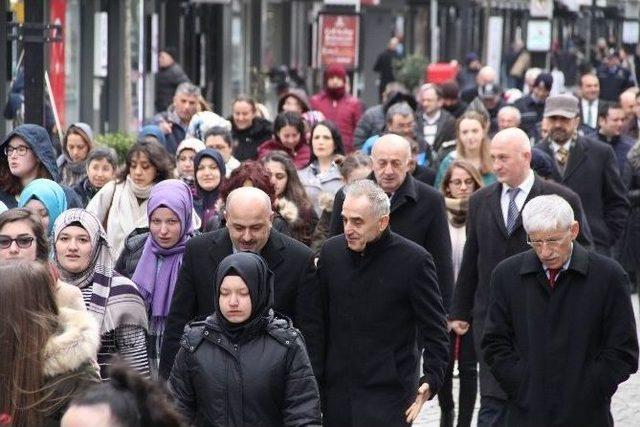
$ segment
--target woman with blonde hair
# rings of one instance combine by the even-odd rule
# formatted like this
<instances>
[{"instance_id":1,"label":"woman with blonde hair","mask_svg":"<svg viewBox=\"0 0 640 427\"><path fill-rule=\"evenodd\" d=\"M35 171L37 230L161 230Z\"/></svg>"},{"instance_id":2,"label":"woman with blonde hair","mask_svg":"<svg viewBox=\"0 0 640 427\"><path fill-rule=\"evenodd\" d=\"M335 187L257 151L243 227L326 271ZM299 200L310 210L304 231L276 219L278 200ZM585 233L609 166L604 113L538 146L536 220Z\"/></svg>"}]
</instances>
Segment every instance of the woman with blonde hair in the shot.
<instances>
[{"instance_id":1,"label":"woman with blonde hair","mask_svg":"<svg viewBox=\"0 0 640 427\"><path fill-rule=\"evenodd\" d=\"M435 181L435 188L440 188L444 175L454 160L465 160L472 164L481 174L484 185L488 185L496 181L496 178L492 171L492 167L490 153L490 141L488 137L489 122L486 116L475 111L466 111L456 122L456 139L455 150L448 153L441 161Z\"/></svg>"}]
</instances>

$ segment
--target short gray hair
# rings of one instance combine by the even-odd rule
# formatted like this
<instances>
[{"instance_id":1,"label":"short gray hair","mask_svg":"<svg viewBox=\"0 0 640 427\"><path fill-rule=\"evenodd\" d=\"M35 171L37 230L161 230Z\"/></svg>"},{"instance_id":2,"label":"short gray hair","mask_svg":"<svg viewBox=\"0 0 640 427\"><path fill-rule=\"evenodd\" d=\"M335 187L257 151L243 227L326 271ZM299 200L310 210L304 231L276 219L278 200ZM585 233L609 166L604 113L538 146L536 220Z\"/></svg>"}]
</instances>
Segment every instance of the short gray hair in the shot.
<instances>
[{"instance_id":1,"label":"short gray hair","mask_svg":"<svg viewBox=\"0 0 640 427\"><path fill-rule=\"evenodd\" d=\"M568 202L563 198L555 194L538 196L530 200L524 207L522 211L522 217L523 225L527 234L544 231L551 231L559 229L568 229L574 222L574 211Z\"/></svg>"},{"instance_id":2,"label":"short gray hair","mask_svg":"<svg viewBox=\"0 0 640 427\"><path fill-rule=\"evenodd\" d=\"M346 186L344 190L345 194L345 197L351 197L355 198L365 196L371 204L374 214L377 218L381 218L382 216L389 215L390 211L390 200L386 193L374 182L368 179L362 179Z\"/></svg>"},{"instance_id":3,"label":"short gray hair","mask_svg":"<svg viewBox=\"0 0 640 427\"><path fill-rule=\"evenodd\" d=\"M177 86L175 94L184 94L190 96L194 96L199 97L201 96L201 92L199 87L189 82L183 82Z\"/></svg>"},{"instance_id":4,"label":"short gray hair","mask_svg":"<svg viewBox=\"0 0 640 427\"><path fill-rule=\"evenodd\" d=\"M521 120L521 113L519 109L511 105L507 105L499 109L498 114L498 118L502 114L511 114L515 116L516 116L518 124L520 124Z\"/></svg>"},{"instance_id":5,"label":"short gray hair","mask_svg":"<svg viewBox=\"0 0 640 427\"><path fill-rule=\"evenodd\" d=\"M386 117L386 123L390 123L395 115L407 116L411 115L414 116L414 111L411 107L407 102L400 102L395 104L394 104L387 110Z\"/></svg>"}]
</instances>

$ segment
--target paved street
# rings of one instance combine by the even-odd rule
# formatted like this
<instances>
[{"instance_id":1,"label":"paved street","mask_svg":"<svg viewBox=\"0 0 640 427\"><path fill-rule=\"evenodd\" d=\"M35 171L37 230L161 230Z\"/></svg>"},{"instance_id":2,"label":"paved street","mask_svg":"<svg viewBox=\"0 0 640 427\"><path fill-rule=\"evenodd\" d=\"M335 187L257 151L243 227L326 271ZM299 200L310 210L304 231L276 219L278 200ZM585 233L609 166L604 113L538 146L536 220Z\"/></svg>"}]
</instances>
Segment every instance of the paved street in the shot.
<instances>
[{"instance_id":1,"label":"paved street","mask_svg":"<svg viewBox=\"0 0 640 427\"><path fill-rule=\"evenodd\" d=\"M636 373L620 386L612 401L612 413L616 427L636 427L640 425L640 373ZM437 397L432 401L428 402L423 409L418 420L413 424L417 427L431 427L439 425L440 412ZM638 296L634 294L632 299L638 330L640 330L640 319L638 301ZM476 425L476 418L479 405L479 394L476 403L476 412L474 415L473 425ZM457 379L454 379L454 396L457 396L458 391L457 389L458 383Z\"/></svg>"}]
</instances>

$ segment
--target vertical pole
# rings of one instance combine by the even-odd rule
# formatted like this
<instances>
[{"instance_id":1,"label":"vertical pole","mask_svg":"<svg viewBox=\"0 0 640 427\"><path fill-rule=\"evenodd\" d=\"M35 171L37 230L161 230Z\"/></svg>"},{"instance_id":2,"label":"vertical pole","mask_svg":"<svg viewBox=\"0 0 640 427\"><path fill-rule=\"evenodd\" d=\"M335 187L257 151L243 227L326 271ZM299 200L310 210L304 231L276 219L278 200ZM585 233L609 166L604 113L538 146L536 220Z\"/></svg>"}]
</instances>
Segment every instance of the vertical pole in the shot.
<instances>
[{"instance_id":1,"label":"vertical pole","mask_svg":"<svg viewBox=\"0 0 640 427\"><path fill-rule=\"evenodd\" d=\"M25 11L24 46L25 54L24 65L25 87L25 122L37 124L44 126L45 122L44 115L44 48L43 31L41 28L45 21L44 6L44 2L37 0L25 0Z\"/></svg>"},{"instance_id":2,"label":"vertical pole","mask_svg":"<svg viewBox=\"0 0 640 427\"><path fill-rule=\"evenodd\" d=\"M8 55L7 42L7 0L0 0L0 106L5 105L7 100L7 91L8 69L10 62ZM0 117L0 135L3 136L6 134L6 122L4 117Z\"/></svg>"}]
</instances>

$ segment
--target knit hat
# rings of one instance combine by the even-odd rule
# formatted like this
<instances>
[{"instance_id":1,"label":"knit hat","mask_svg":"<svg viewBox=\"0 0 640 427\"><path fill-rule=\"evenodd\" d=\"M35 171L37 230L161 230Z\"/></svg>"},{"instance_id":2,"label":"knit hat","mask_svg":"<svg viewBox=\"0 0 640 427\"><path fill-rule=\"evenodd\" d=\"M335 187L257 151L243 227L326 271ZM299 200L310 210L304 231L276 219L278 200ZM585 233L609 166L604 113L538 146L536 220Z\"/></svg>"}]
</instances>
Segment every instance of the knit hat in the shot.
<instances>
[{"instance_id":1,"label":"knit hat","mask_svg":"<svg viewBox=\"0 0 640 427\"><path fill-rule=\"evenodd\" d=\"M342 64L333 63L328 66L325 70L324 75L324 83L326 84L328 80L333 77L337 77L341 79L346 82L346 70Z\"/></svg>"}]
</instances>

